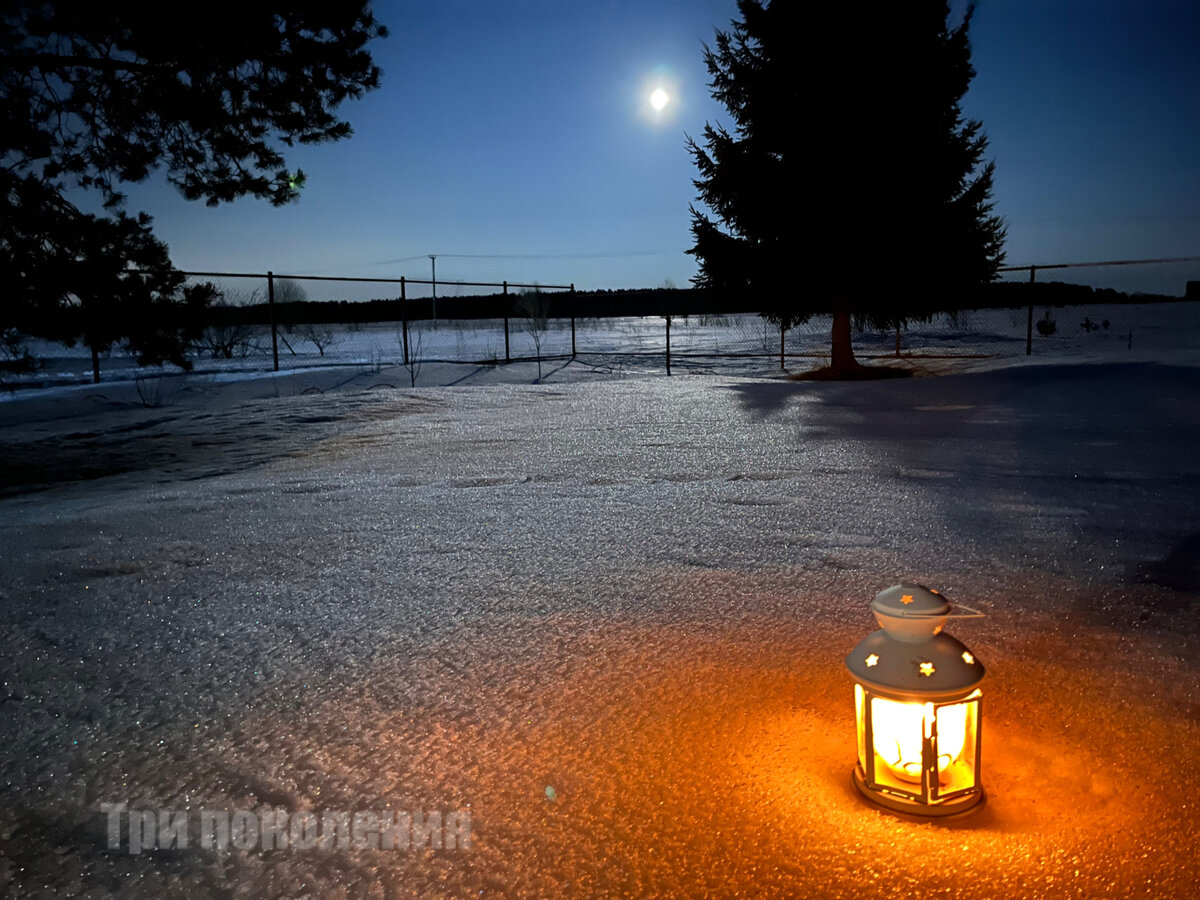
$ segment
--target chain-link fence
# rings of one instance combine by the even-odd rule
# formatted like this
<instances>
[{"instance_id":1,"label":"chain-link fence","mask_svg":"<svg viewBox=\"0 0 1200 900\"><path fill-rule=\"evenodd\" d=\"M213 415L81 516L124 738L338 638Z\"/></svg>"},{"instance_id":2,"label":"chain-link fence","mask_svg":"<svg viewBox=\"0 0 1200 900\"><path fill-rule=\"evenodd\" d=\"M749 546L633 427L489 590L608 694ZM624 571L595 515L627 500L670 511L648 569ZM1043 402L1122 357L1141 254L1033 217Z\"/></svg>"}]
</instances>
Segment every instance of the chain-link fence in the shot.
<instances>
[{"instance_id":1,"label":"chain-link fence","mask_svg":"<svg viewBox=\"0 0 1200 900\"><path fill-rule=\"evenodd\" d=\"M418 367L445 364L492 367L531 361L570 361L606 371L647 369L757 374L817 367L829 356L832 318L820 314L785 332L753 310L753 302L721 303L694 291L575 292L572 286L327 278L226 273L192 273L189 282L211 284L216 293L204 328L189 350L195 371L235 376L266 371L339 366L379 369L394 366ZM1083 287L1039 283L1030 291L1028 269L1008 273L1019 292L994 294L1005 306L959 310L895 329L855 331L854 352L865 360L899 356L912 359L1020 357L1101 358L1167 358L1176 351L1200 351L1200 302L1131 302L1129 297ZM68 383L91 380L92 362L88 348L20 339L21 351L40 362L33 371L4 378L7 385ZM144 375L132 357L113 348L100 360L105 379Z\"/></svg>"}]
</instances>

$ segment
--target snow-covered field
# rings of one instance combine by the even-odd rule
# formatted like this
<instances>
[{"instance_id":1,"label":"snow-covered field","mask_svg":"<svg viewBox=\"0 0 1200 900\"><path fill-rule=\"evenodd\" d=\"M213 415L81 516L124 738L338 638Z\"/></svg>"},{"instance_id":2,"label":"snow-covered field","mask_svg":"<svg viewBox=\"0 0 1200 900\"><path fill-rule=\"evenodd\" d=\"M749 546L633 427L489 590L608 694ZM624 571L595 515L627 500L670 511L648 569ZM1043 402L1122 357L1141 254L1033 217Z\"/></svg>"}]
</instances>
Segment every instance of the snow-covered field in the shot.
<instances>
[{"instance_id":1,"label":"snow-covered field","mask_svg":"<svg viewBox=\"0 0 1200 900\"><path fill-rule=\"evenodd\" d=\"M0 608L1 612L0 891L17 896L429 896L1194 897L1200 838L1200 628L1200 355L1180 345L1161 363L1128 361L1002 367L993 359L941 377L849 384L706 375L673 378L568 365L536 386L531 362L468 376L464 385L410 388L403 368L332 369L244 381L223 376L161 385L160 405L147 407L115 385L34 393L0 404ZM906 822L869 809L852 790L853 698L842 657L874 624L866 607L874 592L904 578L921 580L989 614L952 629L986 663L983 771L989 802L980 815L951 826ZM138 810L470 811L470 848L246 850L108 848L106 802ZM430 384L450 378L431 363Z\"/></svg>"}]
</instances>

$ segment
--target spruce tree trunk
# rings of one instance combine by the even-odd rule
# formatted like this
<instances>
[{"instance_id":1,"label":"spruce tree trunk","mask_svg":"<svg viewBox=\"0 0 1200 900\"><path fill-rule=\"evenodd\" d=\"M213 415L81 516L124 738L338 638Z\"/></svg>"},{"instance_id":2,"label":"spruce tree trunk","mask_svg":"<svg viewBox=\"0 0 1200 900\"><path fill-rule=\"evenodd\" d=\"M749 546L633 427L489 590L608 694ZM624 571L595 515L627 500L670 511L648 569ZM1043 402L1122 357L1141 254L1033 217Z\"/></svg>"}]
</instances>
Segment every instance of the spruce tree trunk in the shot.
<instances>
[{"instance_id":1,"label":"spruce tree trunk","mask_svg":"<svg viewBox=\"0 0 1200 900\"><path fill-rule=\"evenodd\" d=\"M854 355L851 340L850 306L848 300L840 299L835 308L832 327L831 369L835 375L849 375L861 368Z\"/></svg>"}]
</instances>

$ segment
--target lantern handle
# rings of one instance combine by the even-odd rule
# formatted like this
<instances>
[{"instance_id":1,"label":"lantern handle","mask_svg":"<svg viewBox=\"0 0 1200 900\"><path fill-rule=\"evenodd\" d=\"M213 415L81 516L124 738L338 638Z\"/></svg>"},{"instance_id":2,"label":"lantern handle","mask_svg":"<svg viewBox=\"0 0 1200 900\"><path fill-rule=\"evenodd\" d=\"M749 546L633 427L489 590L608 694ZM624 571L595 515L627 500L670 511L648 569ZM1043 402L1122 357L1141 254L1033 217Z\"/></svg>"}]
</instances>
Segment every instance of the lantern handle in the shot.
<instances>
[{"instance_id":1,"label":"lantern handle","mask_svg":"<svg viewBox=\"0 0 1200 900\"><path fill-rule=\"evenodd\" d=\"M909 619L916 619L985 618L987 614L961 603L952 602L952 608L966 610L965 613L952 612L948 613L910 612L900 610L890 614Z\"/></svg>"}]
</instances>

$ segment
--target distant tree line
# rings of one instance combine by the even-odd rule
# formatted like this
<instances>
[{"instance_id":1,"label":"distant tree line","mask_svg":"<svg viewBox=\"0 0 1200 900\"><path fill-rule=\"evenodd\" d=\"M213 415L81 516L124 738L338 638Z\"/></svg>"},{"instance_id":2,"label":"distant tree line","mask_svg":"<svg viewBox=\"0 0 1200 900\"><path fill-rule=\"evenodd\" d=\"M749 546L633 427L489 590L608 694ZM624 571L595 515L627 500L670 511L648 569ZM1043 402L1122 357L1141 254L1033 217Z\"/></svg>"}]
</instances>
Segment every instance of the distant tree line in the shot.
<instances>
[{"instance_id":1,"label":"distant tree line","mask_svg":"<svg viewBox=\"0 0 1200 900\"><path fill-rule=\"evenodd\" d=\"M736 296L703 289L648 288L644 289L544 292L548 318L582 318L758 314L770 305L770 298L751 295ZM1058 282L1004 282L980 285L945 311L985 308L1023 308L1029 305L1044 306L1161 302L1182 299L1174 296L1142 293L1129 294L1118 290ZM275 320L281 327L321 323L363 324L384 321L432 319L431 297L406 299L402 308L398 298L357 301L341 300L276 302ZM462 319L525 318L521 295L493 293L487 294L438 298L437 313L439 319ZM214 305L204 312L210 325L269 324L272 315L266 301L239 305Z\"/></svg>"},{"instance_id":2,"label":"distant tree line","mask_svg":"<svg viewBox=\"0 0 1200 900\"><path fill-rule=\"evenodd\" d=\"M547 318L585 318L759 314L771 307L771 298L748 294L739 296L705 289L649 288L643 289L543 292ZM1184 298L1150 293L1127 293L1113 289L1057 282L1004 282L980 285L946 311L986 308L1015 308L1056 306L1176 301ZM398 298L382 298L363 301L339 300L291 300L275 303L274 320L282 328L311 324L363 324L388 321L432 319L431 298L408 298L403 305ZM270 305L257 294L252 302L223 302L220 291L208 284L190 286L197 303L172 305L168 330L185 334L192 341L206 329L245 325L268 325L272 319ZM438 319L465 320L527 317L521 294L493 293L438 298ZM53 322L34 322L35 310L26 310L11 324L14 332L27 335L48 335L67 342L95 327L86 308L79 306L57 310Z\"/></svg>"}]
</instances>

